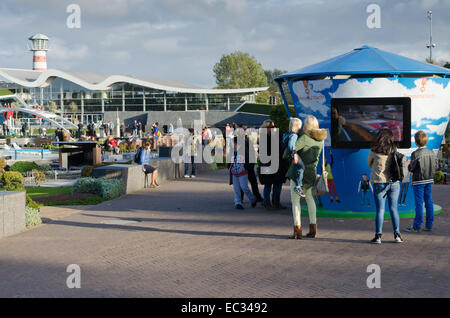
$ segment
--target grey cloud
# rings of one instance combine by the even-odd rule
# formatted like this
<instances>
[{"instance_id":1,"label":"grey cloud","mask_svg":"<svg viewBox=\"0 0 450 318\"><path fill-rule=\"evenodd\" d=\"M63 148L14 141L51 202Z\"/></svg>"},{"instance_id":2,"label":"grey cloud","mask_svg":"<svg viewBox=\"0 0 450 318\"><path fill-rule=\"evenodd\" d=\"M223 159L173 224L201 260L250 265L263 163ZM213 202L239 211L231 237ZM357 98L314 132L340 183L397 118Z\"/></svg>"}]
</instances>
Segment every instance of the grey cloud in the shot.
<instances>
[{"instance_id":1,"label":"grey cloud","mask_svg":"<svg viewBox=\"0 0 450 318\"><path fill-rule=\"evenodd\" d=\"M449 60L450 0L376 0L381 8L382 29L368 29L366 25L366 7L374 0L342 0L338 1L296 0L132 0L49 0L45 1L3 0L0 6L3 46L0 51L3 67L31 68L31 56L26 47L28 36L34 33L46 33L57 47L48 52L48 67L86 71L127 74L136 76L175 79L210 88L215 85L212 68L222 55L239 49L252 55L268 69L275 68L293 70L338 55L365 44L422 60L427 57L428 25L426 10L433 9L434 38L438 46L435 51L436 60ZM66 6L72 2L81 6L82 29L68 29L65 24L67 19Z\"/></svg>"}]
</instances>

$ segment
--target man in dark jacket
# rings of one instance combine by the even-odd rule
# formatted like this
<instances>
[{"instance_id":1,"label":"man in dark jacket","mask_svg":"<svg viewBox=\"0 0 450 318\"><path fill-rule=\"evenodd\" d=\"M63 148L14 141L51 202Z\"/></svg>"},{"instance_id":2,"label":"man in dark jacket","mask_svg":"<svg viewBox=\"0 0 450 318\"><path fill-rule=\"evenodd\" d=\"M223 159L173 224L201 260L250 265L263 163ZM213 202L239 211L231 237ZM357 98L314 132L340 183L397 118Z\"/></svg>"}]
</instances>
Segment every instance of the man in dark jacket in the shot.
<instances>
[{"instance_id":1,"label":"man in dark jacket","mask_svg":"<svg viewBox=\"0 0 450 318\"><path fill-rule=\"evenodd\" d=\"M411 232L420 233L423 221L423 205L425 202L426 214L426 223L424 231L431 231L433 226L434 216L434 209L432 197L432 185L434 181L434 177L438 164L437 158L433 151L426 148L427 136L424 131L420 130L415 135L415 143L419 148L412 153L410 163L408 168L412 173L412 185L414 193L416 209L416 215L414 221L413 226L404 230Z\"/></svg>"}]
</instances>

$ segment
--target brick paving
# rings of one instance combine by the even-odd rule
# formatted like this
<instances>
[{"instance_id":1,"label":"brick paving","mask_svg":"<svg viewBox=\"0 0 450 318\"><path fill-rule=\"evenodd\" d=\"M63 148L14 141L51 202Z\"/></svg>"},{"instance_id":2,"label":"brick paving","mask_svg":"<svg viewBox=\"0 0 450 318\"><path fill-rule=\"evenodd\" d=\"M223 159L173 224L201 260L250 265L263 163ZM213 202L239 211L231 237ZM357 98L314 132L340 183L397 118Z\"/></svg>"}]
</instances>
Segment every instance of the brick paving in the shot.
<instances>
[{"instance_id":1,"label":"brick paving","mask_svg":"<svg viewBox=\"0 0 450 318\"><path fill-rule=\"evenodd\" d=\"M292 230L292 217L289 210L267 212L260 207L252 209L246 201L244 211L234 210L231 188L225 170L202 175L197 178L170 182L157 189L148 189L94 206L78 207L46 208L43 212L51 222L17 235L0 240L0 297L278 297L450 297L450 226L448 186L434 186L434 200L445 208L443 213L435 218L436 227L434 233L404 234L406 243L394 244L390 233L391 223L386 220L384 240L382 245L367 244L373 235L374 223L372 219L346 219L318 218L319 237L315 239L287 240ZM381 268L381 289L369 289L366 285L368 264L378 264ZM78 264L81 268L81 289L66 288L68 264ZM289 191L286 185L281 196L283 203L289 205ZM112 220L137 221L129 224L106 224ZM401 219L401 228L411 224L411 219ZM307 218L302 217L303 224L307 224Z\"/></svg>"}]
</instances>

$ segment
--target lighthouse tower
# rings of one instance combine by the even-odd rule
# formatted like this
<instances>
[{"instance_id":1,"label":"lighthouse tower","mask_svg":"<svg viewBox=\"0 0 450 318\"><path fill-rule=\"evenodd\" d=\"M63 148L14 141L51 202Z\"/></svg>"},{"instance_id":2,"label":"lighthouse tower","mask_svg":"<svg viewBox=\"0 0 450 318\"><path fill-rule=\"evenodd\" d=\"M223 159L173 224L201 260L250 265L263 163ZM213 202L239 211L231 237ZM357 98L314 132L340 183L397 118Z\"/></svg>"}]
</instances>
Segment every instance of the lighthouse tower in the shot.
<instances>
[{"instance_id":1,"label":"lighthouse tower","mask_svg":"<svg viewBox=\"0 0 450 318\"><path fill-rule=\"evenodd\" d=\"M48 44L49 38L46 36L42 34L37 34L30 37L29 40L32 42L30 51L31 50L33 53L33 70L44 71L42 70L47 70L46 53L47 50L48 52Z\"/></svg>"}]
</instances>

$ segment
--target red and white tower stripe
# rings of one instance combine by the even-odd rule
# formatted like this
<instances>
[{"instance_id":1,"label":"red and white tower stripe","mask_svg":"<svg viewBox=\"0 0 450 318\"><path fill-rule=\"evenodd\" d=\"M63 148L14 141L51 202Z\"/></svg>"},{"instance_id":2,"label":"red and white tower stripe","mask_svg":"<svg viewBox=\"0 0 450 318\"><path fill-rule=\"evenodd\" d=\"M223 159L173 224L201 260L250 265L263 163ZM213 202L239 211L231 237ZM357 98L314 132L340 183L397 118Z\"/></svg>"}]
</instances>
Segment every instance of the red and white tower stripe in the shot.
<instances>
[{"instance_id":1,"label":"red and white tower stripe","mask_svg":"<svg viewBox=\"0 0 450 318\"><path fill-rule=\"evenodd\" d=\"M47 70L46 51L33 51L33 70L38 70L40 71Z\"/></svg>"},{"instance_id":2,"label":"red and white tower stripe","mask_svg":"<svg viewBox=\"0 0 450 318\"><path fill-rule=\"evenodd\" d=\"M46 52L48 51L48 44L49 38L46 36L42 34L37 34L31 37L28 39L32 42L30 51L31 50L33 53L33 70L44 71L42 70L47 70Z\"/></svg>"}]
</instances>

